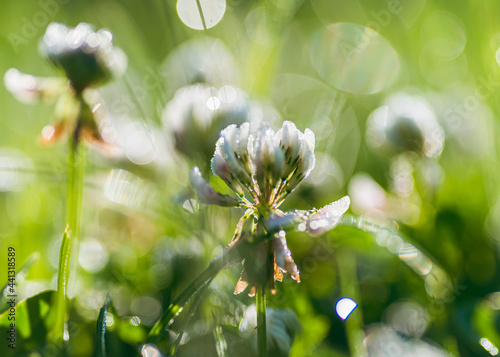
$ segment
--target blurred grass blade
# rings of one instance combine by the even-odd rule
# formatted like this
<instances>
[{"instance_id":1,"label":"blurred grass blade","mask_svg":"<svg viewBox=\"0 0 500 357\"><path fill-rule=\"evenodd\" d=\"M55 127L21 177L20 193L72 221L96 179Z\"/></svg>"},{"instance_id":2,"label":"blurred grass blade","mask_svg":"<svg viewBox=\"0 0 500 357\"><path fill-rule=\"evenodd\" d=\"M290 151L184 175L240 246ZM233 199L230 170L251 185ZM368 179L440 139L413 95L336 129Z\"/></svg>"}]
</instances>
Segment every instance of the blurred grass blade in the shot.
<instances>
[{"instance_id":1,"label":"blurred grass blade","mask_svg":"<svg viewBox=\"0 0 500 357\"><path fill-rule=\"evenodd\" d=\"M15 276L16 287L20 285L23 281L27 275L29 270L33 265L35 263L39 260L40 256L40 252L35 252L30 254ZM1 289L0 302L0 313L6 310L7 306L6 304L8 300L6 297L8 295L7 291L8 285L6 285Z\"/></svg>"},{"instance_id":2,"label":"blurred grass blade","mask_svg":"<svg viewBox=\"0 0 500 357\"><path fill-rule=\"evenodd\" d=\"M226 341L224 337L222 327L219 320L217 316L212 312L214 323L213 333L214 335L217 357L226 357L226 353L228 346Z\"/></svg>"},{"instance_id":3,"label":"blurred grass blade","mask_svg":"<svg viewBox=\"0 0 500 357\"><path fill-rule=\"evenodd\" d=\"M105 335L106 329L106 315L109 310L111 300L109 296L104 305L101 307L97 321L95 346L94 357L106 357Z\"/></svg>"},{"instance_id":4,"label":"blurred grass blade","mask_svg":"<svg viewBox=\"0 0 500 357\"><path fill-rule=\"evenodd\" d=\"M203 28L206 32L207 28L206 22L201 5L200 0L196 0L196 2L199 13L202 23Z\"/></svg>"},{"instance_id":5,"label":"blurred grass blade","mask_svg":"<svg viewBox=\"0 0 500 357\"><path fill-rule=\"evenodd\" d=\"M354 300L359 303L360 298L359 285L357 276L356 261L356 256L349 248L343 248L337 256L337 261L340 280L341 294ZM360 307L356 313L349 316L345 321L345 325L348 344L351 355L361 357L367 357L368 355L363 343L364 338L365 336L363 330L363 319Z\"/></svg>"},{"instance_id":6,"label":"blurred grass blade","mask_svg":"<svg viewBox=\"0 0 500 357\"><path fill-rule=\"evenodd\" d=\"M178 336L171 348L170 353L171 357L176 355L178 346L179 346L187 326L189 326L191 320L203 296L211 282L212 282L213 278L211 278L200 288L189 308L189 312L187 318L183 323Z\"/></svg>"},{"instance_id":7,"label":"blurred grass blade","mask_svg":"<svg viewBox=\"0 0 500 357\"><path fill-rule=\"evenodd\" d=\"M147 342L151 342L155 343L161 340L166 333L166 329L173 323L175 319L180 313L188 302L215 277L222 267L217 264L210 264L208 268L199 275L168 307L161 318L153 327L149 333Z\"/></svg>"},{"instance_id":8,"label":"blurred grass blade","mask_svg":"<svg viewBox=\"0 0 500 357\"><path fill-rule=\"evenodd\" d=\"M341 225L356 228L373 236L377 245L385 248L392 254L396 256L419 276L425 282L427 294L433 298L440 299L444 301L452 297L455 287L448 273L427 253L415 243L412 242L395 228L388 225L382 225L366 217L358 217L351 215L344 215L341 219Z\"/></svg>"}]
</instances>

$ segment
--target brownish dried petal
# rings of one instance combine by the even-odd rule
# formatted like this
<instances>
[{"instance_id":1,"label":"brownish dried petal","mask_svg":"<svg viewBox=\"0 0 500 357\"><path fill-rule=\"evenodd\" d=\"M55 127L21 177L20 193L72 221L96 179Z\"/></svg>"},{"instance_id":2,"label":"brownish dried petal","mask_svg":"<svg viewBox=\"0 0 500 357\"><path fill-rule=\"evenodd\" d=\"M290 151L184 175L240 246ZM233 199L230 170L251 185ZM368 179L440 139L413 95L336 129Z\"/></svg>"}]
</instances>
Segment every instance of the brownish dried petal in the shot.
<instances>
[{"instance_id":1,"label":"brownish dried petal","mask_svg":"<svg viewBox=\"0 0 500 357\"><path fill-rule=\"evenodd\" d=\"M283 279L283 274L282 272L276 263L276 256L275 256L274 273L274 279L281 282Z\"/></svg>"},{"instance_id":2,"label":"brownish dried petal","mask_svg":"<svg viewBox=\"0 0 500 357\"><path fill-rule=\"evenodd\" d=\"M295 263L291 255L290 251L289 251L285 260L286 273L287 271L292 277L292 278L298 282L300 282L300 277L299 272Z\"/></svg>"},{"instance_id":3,"label":"brownish dried petal","mask_svg":"<svg viewBox=\"0 0 500 357\"><path fill-rule=\"evenodd\" d=\"M40 142L44 145L48 145L52 144L57 141L61 138L66 136L72 129L67 120L61 120L52 125L49 125L43 128L42 133L40 137Z\"/></svg>"},{"instance_id":4,"label":"brownish dried petal","mask_svg":"<svg viewBox=\"0 0 500 357\"><path fill-rule=\"evenodd\" d=\"M248 276L247 276L245 268L243 268L243 270L239 279L239 280L236 285L234 292L235 295L242 293L248 286L249 285Z\"/></svg>"},{"instance_id":5,"label":"brownish dried petal","mask_svg":"<svg viewBox=\"0 0 500 357\"><path fill-rule=\"evenodd\" d=\"M295 263L292 257L291 253L286 244L286 239L282 236L275 236L272 240L273 247L275 254L275 260L277 265L285 272L289 273L292 277L292 278L298 282L300 282L300 277L299 272Z\"/></svg>"},{"instance_id":6,"label":"brownish dried petal","mask_svg":"<svg viewBox=\"0 0 500 357\"><path fill-rule=\"evenodd\" d=\"M253 285L248 295L250 297L254 297L256 294L257 289L257 285Z\"/></svg>"}]
</instances>

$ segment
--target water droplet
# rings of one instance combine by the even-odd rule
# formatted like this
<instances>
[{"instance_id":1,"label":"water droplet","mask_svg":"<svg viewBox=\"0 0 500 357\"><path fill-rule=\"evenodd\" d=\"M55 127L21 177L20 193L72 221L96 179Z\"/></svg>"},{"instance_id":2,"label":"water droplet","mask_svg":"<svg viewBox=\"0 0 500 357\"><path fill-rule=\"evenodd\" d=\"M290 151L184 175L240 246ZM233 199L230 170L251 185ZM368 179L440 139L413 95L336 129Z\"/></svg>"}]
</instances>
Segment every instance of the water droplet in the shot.
<instances>
[{"instance_id":1,"label":"water droplet","mask_svg":"<svg viewBox=\"0 0 500 357\"><path fill-rule=\"evenodd\" d=\"M342 320L346 320L348 317L354 310L358 305L353 299L345 297L338 300L336 304L335 309L337 314Z\"/></svg>"},{"instance_id":2,"label":"water droplet","mask_svg":"<svg viewBox=\"0 0 500 357\"><path fill-rule=\"evenodd\" d=\"M499 351L497 347L491 342L486 338L484 337L482 338L481 338L479 342L483 348L487 351L493 356L494 356L498 355Z\"/></svg>"},{"instance_id":3,"label":"water droplet","mask_svg":"<svg viewBox=\"0 0 500 357\"><path fill-rule=\"evenodd\" d=\"M155 345L151 344L144 344L141 349L141 353L142 357L160 357L161 355L160 351L159 350Z\"/></svg>"},{"instance_id":4,"label":"water droplet","mask_svg":"<svg viewBox=\"0 0 500 357\"><path fill-rule=\"evenodd\" d=\"M108 312L105 315L105 326L109 328L114 326L114 318L112 313Z\"/></svg>"}]
</instances>

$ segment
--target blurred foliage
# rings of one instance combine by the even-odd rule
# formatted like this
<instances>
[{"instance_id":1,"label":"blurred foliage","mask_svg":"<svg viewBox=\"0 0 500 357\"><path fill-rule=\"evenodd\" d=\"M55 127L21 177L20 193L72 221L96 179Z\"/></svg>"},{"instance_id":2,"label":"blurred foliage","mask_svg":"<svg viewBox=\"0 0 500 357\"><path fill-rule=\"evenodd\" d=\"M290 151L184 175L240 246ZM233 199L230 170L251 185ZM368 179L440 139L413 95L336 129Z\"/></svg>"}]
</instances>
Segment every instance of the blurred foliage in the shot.
<instances>
[{"instance_id":1,"label":"blurred foliage","mask_svg":"<svg viewBox=\"0 0 500 357\"><path fill-rule=\"evenodd\" d=\"M500 348L500 322L498 314L500 221L499 117L500 3L493 1L357 0L311 0L213 1L226 7L221 22L205 31L189 28L178 15L175 1L157 0L30 0L3 2L0 17L0 74L12 67L37 76L57 76L56 71L38 55L38 43L50 21L74 26L83 21L111 30L114 43L125 51L129 60L127 74L99 90L109 115L101 120L103 130L108 128L120 155L107 156L90 148L85 180L81 239L70 277L71 308L68 327L69 341L63 348L46 342L46 319L55 283L66 201L66 145L40 146L40 130L52 121L55 106L39 103L28 105L19 102L1 85L0 99L0 287L7 277L6 252L11 245L16 249L16 272L28 261L17 281L17 347L15 353L7 348L3 331L0 355L47 355L90 356L96 351L96 329L102 328L103 318L98 313L109 295L112 301L104 321L107 356L156 355L156 347L144 344L150 329L173 300L230 241L241 211L198 205L187 179L191 166L199 165L216 189L229 193L222 181L210 174L205 140L218 134L197 131L188 138L190 153L176 151L175 137L163 112L180 87L206 81L217 90L227 84L246 93L251 115L274 123L292 119L300 130L311 128L316 136L316 169L285 202L283 210L320 207L348 193L353 199L352 213L372 218L380 225L395 230L450 277L453 288L448 296L434 297L429 277L404 264L401 240L395 246L381 242L378 236L344 225L318 238L290 232L287 241L302 275L300 285L286 276L267 306L293 310L302 327L291 348L290 356L351 356L352 344L345 325L351 318L361 321L369 356L489 356ZM178 335L185 319L190 321L180 342L179 356L244 356L253 354L251 337L244 336L238 328L252 297L232 294L242 267L234 267L217 275L197 307L171 325L170 340L157 344L165 354ZM397 143L399 152L382 151L367 144L367 118L395 92L424 99L425 104L396 115L396 127L382 137ZM340 253L355 257L355 278L351 283L359 306L345 322L336 315L335 302L343 296ZM430 157L423 150L423 137L417 122L423 105L444 130L444 150ZM6 300L0 300L0 327L8 329ZM355 185L353 178L364 172L375 186ZM397 304L409 300L422 308L412 314ZM407 316L409 327L401 324L396 316ZM37 251L41 258L35 261L30 256ZM226 98L221 90L218 101Z\"/></svg>"}]
</instances>

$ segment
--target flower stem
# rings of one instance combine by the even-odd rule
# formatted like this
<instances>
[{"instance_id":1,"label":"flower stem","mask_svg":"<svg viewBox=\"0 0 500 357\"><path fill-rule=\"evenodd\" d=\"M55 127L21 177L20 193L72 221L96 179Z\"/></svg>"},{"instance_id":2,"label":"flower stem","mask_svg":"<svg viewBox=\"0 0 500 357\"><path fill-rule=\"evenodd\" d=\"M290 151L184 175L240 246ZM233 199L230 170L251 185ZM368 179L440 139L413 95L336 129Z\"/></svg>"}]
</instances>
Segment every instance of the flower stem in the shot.
<instances>
[{"instance_id":1,"label":"flower stem","mask_svg":"<svg viewBox=\"0 0 500 357\"><path fill-rule=\"evenodd\" d=\"M79 151L79 143L77 139L73 137L69 142L67 185L67 223L60 249L58 270L57 289L55 300L55 320L50 333L52 341L59 343L63 341L66 320L67 316L67 289L71 264L71 253L77 245L79 237L81 214L81 205L83 186L83 179L84 163L83 152Z\"/></svg>"},{"instance_id":2,"label":"flower stem","mask_svg":"<svg viewBox=\"0 0 500 357\"><path fill-rule=\"evenodd\" d=\"M353 252L346 248L341 251L337 256L338 268L341 288L341 292L343 296L351 298L359 303L359 291L356 267L356 257ZM362 328L363 323L361 311L358 307L357 313L354 313L345 320L347 338L351 356L367 357L368 356L363 344L364 334Z\"/></svg>"},{"instance_id":3,"label":"flower stem","mask_svg":"<svg viewBox=\"0 0 500 357\"><path fill-rule=\"evenodd\" d=\"M257 318L257 326L258 348L258 353L259 357L267 357L267 343L266 320L266 311L265 290L265 286L262 286L257 289L256 296Z\"/></svg>"}]
</instances>

